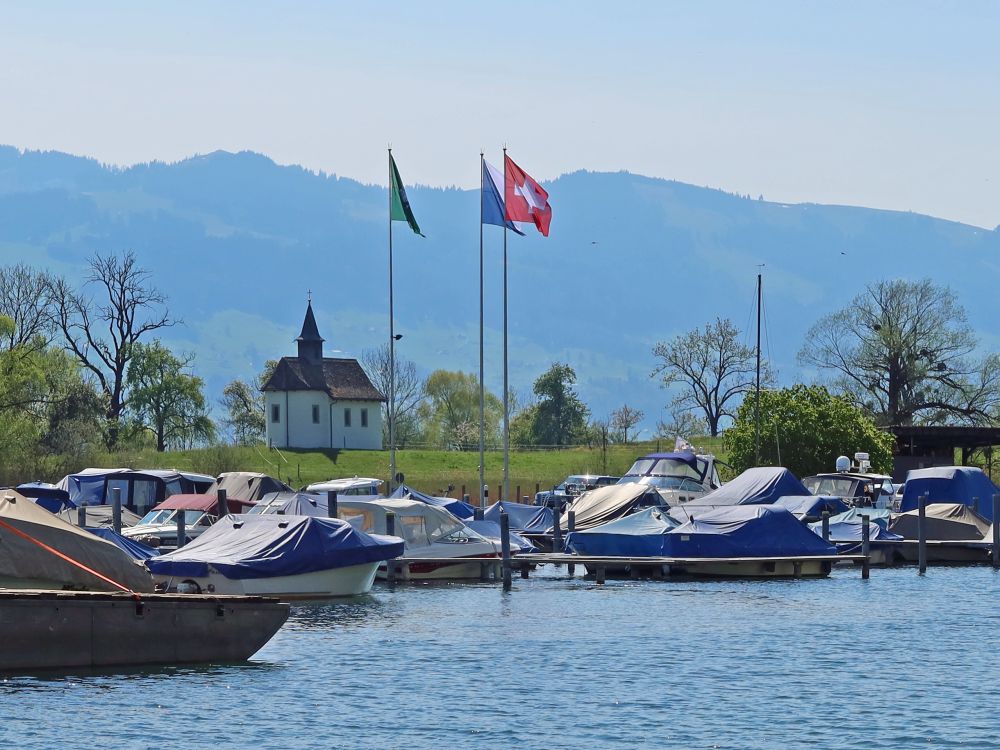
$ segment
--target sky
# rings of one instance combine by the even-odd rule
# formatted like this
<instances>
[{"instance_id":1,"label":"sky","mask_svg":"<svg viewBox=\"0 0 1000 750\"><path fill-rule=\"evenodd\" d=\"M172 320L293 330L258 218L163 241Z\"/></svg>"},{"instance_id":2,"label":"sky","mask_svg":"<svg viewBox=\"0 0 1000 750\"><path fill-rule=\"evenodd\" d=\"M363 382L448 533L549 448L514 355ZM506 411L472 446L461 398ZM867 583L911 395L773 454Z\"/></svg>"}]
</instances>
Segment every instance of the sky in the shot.
<instances>
[{"instance_id":1,"label":"sky","mask_svg":"<svg viewBox=\"0 0 1000 750\"><path fill-rule=\"evenodd\" d=\"M479 150L496 161L502 144L533 177L547 180L578 169L636 172L786 202L834 203L919 212L989 228L1000 225L1000 44L1000 2L809 2L629 2L427 2L271 3L0 2L0 143L31 149L60 150L122 165L153 160L173 161L216 150L254 150L286 163L375 183L386 182L384 149L391 144L405 181L437 186L477 186Z\"/></svg>"}]
</instances>

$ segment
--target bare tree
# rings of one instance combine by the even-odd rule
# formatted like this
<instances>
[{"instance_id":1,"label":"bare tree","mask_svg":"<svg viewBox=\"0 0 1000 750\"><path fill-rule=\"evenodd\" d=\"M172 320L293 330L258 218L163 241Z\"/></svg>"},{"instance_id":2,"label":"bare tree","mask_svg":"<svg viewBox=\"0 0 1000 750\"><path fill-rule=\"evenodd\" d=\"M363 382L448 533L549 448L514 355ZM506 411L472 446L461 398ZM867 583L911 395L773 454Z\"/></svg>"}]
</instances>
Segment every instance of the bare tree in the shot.
<instances>
[{"instance_id":1,"label":"bare tree","mask_svg":"<svg viewBox=\"0 0 1000 750\"><path fill-rule=\"evenodd\" d=\"M57 325L53 311L52 283L48 274L31 268L24 264L0 267L0 315L5 315L12 319L14 325L3 333L0 348L7 350L28 346L35 350L43 349L50 344Z\"/></svg>"},{"instance_id":2,"label":"bare tree","mask_svg":"<svg viewBox=\"0 0 1000 750\"><path fill-rule=\"evenodd\" d=\"M416 366L413 362L396 356L394 360L395 366L395 400L393 417L395 421L397 446L402 447L417 437L418 427L417 410L425 395L425 381L418 376ZM389 345L385 344L375 349L363 350L360 360L363 367L378 390L388 397L390 390L390 358ZM389 434L389 404L387 400L383 405L383 441L388 444Z\"/></svg>"},{"instance_id":3,"label":"bare tree","mask_svg":"<svg viewBox=\"0 0 1000 750\"><path fill-rule=\"evenodd\" d=\"M819 320L810 330L799 356L800 362L835 372L832 384L859 405L873 412L885 426L958 421L977 423L988 422L1000 404L1000 358L995 354L976 356L978 341L952 291L926 279L919 281L892 280L873 283L848 306Z\"/></svg>"},{"instance_id":4,"label":"bare tree","mask_svg":"<svg viewBox=\"0 0 1000 750\"><path fill-rule=\"evenodd\" d=\"M137 265L135 254L130 251L121 256L96 254L89 262L90 273L81 289L75 290L63 279L53 279L51 285L57 325L63 336L65 346L96 380L106 400L107 442L109 449L115 447L119 437L122 413L127 405L126 380L127 368L135 353L135 345L150 333L175 324L165 308L166 297L149 283L150 274Z\"/></svg>"},{"instance_id":5,"label":"bare tree","mask_svg":"<svg viewBox=\"0 0 1000 750\"><path fill-rule=\"evenodd\" d=\"M755 386L755 349L739 342L739 331L730 320L717 319L714 323L707 324L703 330L696 328L669 341L658 343L652 352L660 361L652 376L662 376L664 388L679 383L684 389L671 401L674 408L703 411L711 436L718 436L720 421L725 417L732 417L739 398ZM761 375L762 386L774 382L770 367L764 365Z\"/></svg>"},{"instance_id":6,"label":"bare tree","mask_svg":"<svg viewBox=\"0 0 1000 750\"><path fill-rule=\"evenodd\" d=\"M623 444L628 444L628 432L642 420L644 413L640 410L631 408L626 404L611 413L610 422L611 428L621 432L621 439Z\"/></svg>"},{"instance_id":7,"label":"bare tree","mask_svg":"<svg viewBox=\"0 0 1000 750\"><path fill-rule=\"evenodd\" d=\"M657 431L658 437L669 438L680 438L685 439L703 435L707 430L707 425L704 419L698 416L691 409L673 407L666 421L661 420L657 424Z\"/></svg>"}]
</instances>

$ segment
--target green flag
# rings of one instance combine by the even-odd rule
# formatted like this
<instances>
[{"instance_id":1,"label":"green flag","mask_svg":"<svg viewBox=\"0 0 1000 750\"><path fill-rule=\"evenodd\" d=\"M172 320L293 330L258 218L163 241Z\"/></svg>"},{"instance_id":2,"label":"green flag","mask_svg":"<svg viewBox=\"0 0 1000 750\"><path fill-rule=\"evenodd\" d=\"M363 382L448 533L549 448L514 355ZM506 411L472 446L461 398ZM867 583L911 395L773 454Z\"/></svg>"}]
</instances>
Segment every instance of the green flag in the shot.
<instances>
[{"instance_id":1,"label":"green flag","mask_svg":"<svg viewBox=\"0 0 1000 750\"><path fill-rule=\"evenodd\" d=\"M390 221L406 221L413 232L423 237L412 211L394 160L390 151L391 193Z\"/></svg>"}]
</instances>

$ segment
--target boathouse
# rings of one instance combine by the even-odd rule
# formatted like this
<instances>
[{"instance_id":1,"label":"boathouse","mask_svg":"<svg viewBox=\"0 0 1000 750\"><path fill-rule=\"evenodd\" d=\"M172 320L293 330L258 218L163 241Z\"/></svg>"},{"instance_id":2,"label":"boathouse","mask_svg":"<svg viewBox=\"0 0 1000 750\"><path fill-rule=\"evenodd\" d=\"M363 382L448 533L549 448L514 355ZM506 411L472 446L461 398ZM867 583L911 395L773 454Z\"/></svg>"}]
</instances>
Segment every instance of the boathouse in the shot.
<instances>
[{"instance_id":1,"label":"boathouse","mask_svg":"<svg viewBox=\"0 0 1000 750\"><path fill-rule=\"evenodd\" d=\"M281 448L324 449L361 449L380 450L382 446L382 404L387 399L374 386L356 359L323 357L323 341L309 300L300 335L296 339L298 351L297 357L282 357L264 385L266 416L266 437L269 445Z\"/></svg>"}]
</instances>

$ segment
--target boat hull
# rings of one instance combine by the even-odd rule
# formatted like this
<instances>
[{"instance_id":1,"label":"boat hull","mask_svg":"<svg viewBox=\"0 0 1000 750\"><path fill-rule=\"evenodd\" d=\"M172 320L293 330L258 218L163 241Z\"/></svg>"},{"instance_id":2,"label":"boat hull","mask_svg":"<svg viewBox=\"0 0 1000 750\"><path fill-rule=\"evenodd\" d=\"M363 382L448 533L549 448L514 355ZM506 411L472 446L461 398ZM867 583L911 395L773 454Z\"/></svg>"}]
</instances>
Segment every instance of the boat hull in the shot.
<instances>
[{"instance_id":1,"label":"boat hull","mask_svg":"<svg viewBox=\"0 0 1000 750\"><path fill-rule=\"evenodd\" d=\"M42 669L82 669L112 667L206 663L232 663L246 661L274 635L288 617L289 606L272 599L243 597L143 594L139 600L127 594L97 592L0 591L0 629L5 635L0 641L0 672Z\"/></svg>"},{"instance_id":2,"label":"boat hull","mask_svg":"<svg viewBox=\"0 0 1000 750\"><path fill-rule=\"evenodd\" d=\"M167 579L161 576L154 576L154 582L174 585L184 582L195 582L203 593L251 596L274 596L283 601L351 596L368 593L372 588L379 563L374 562L357 565L311 572L296 575L238 579L230 579L214 571L205 577L194 577L182 579Z\"/></svg>"},{"instance_id":3,"label":"boat hull","mask_svg":"<svg viewBox=\"0 0 1000 750\"><path fill-rule=\"evenodd\" d=\"M765 560L757 561L744 558L735 561L723 560L716 561L706 558L698 561L687 561L683 564L659 565L611 565L603 566L608 577L627 576L645 577L678 576L699 576L737 578L823 577L831 574L832 562L828 560L776 561ZM597 566L589 562L586 566L589 575L596 575Z\"/></svg>"},{"instance_id":4,"label":"boat hull","mask_svg":"<svg viewBox=\"0 0 1000 750\"><path fill-rule=\"evenodd\" d=\"M405 580L457 580L464 579L481 580L482 562L494 565L499 563L499 559L495 556L479 557L455 558L454 561L443 562L438 560L423 562L418 559L410 560L402 568L402 572L396 577ZM387 564L381 564L378 571L378 580L387 580Z\"/></svg>"}]
</instances>

